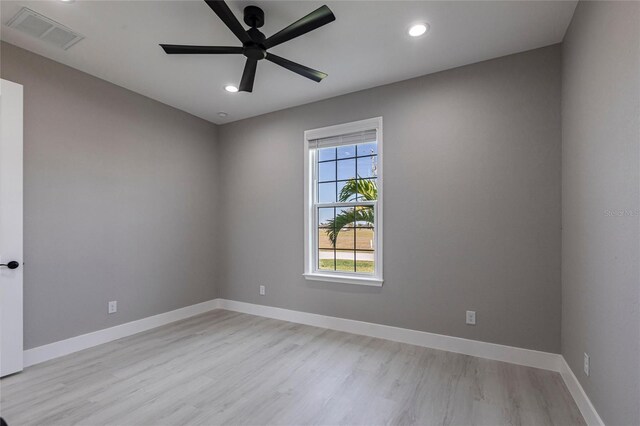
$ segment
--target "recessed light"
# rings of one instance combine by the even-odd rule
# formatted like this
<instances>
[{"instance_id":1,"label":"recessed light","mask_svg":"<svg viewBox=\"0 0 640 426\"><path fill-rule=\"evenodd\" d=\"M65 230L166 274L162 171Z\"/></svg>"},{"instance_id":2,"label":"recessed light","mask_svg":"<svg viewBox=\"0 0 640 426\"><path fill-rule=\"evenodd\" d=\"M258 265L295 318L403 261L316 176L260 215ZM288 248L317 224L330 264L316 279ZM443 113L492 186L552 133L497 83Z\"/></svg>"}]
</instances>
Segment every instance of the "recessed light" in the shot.
<instances>
[{"instance_id":1,"label":"recessed light","mask_svg":"<svg viewBox=\"0 0 640 426\"><path fill-rule=\"evenodd\" d=\"M238 87L234 85L226 85L225 88L226 91L232 93L238 92Z\"/></svg>"},{"instance_id":2,"label":"recessed light","mask_svg":"<svg viewBox=\"0 0 640 426\"><path fill-rule=\"evenodd\" d=\"M65 3L73 3L76 1L74 0L59 0L60 2Z\"/></svg>"},{"instance_id":3,"label":"recessed light","mask_svg":"<svg viewBox=\"0 0 640 426\"><path fill-rule=\"evenodd\" d=\"M224 118L228 116L228 113L224 112L218 112L217 114L219 117Z\"/></svg>"},{"instance_id":4,"label":"recessed light","mask_svg":"<svg viewBox=\"0 0 640 426\"><path fill-rule=\"evenodd\" d=\"M410 27L408 31L409 35L413 37L418 37L424 34L428 31L429 27L429 24L423 23L419 23L421 24L416 24Z\"/></svg>"}]
</instances>

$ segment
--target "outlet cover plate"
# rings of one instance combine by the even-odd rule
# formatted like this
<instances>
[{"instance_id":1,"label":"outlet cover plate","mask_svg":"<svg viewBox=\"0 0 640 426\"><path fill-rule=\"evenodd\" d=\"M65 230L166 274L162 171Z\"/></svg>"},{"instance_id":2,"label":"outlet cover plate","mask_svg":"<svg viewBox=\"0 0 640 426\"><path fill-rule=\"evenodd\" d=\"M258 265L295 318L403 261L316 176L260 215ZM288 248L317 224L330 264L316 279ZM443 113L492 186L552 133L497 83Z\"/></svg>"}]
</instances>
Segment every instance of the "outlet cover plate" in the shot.
<instances>
[{"instance_id":1,"label":"outlet cover plate","mask_svg":"<svg viewBox=\"0 0 640 426\"><path fill-rule=\"evenodd\" d=\"M476 311L466 311L466 324L469 325L476 325Z\"/></svg>"},{"instance_id":2,"label":"outlet cover plate","mask_svg":"<svg viewBox=\"0 0 640 426\"><path fill-rule=\"evenodd\" d=\"M586 376L589 376L590 372L590 356L586 353L584 353L584 360L583 369Z\"/></svg>"}]
</instances>

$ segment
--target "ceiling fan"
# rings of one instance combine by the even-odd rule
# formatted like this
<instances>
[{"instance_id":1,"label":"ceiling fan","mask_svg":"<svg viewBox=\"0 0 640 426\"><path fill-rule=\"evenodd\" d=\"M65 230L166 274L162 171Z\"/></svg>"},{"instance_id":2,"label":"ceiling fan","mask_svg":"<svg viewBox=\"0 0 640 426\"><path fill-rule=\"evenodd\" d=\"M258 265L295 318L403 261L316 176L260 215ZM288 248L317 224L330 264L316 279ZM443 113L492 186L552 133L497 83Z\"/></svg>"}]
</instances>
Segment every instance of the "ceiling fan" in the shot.
<instances>
[{"instance_id":1,"label":"ceiling fan","mask_svg":"<svg viewBox=\"0 0 640 426\"><path fill-rule=\"evenodd\" d=\"M327 74L294 62L266 51L273 47L314 30L335 20L335 16L329 8L325 5L319 8L273 35L267 38L258 29L264 25L264 11L256 6L248 6L244 8L244 22L252 28L245 30L224 1L218 1L204 0L208 5L243 44L241 47L219 46L203 46L159 44L167 54L242 54L247 58L238 91L252 92L258 60L266 59L291 71L317 82L321 81Z\"/></svg>"}]
</instances>

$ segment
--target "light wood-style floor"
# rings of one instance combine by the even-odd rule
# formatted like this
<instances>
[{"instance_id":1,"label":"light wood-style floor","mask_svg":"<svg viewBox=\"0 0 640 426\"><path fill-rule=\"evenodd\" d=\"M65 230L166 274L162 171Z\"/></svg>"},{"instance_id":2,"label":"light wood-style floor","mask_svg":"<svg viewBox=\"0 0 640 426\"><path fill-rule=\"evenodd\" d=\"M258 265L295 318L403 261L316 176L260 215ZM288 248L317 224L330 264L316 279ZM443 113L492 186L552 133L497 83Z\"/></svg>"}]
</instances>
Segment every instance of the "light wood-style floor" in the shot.
<instances>
[{"instance_id":1,"label":"light wood-style floor","mask_svg":"<svg viewBox=\"0 0 640 426\"><path fill-rule=\"evenodd\" d=\"M38 365L0 381L1 413L10 426L27 425L198 425L202 424L355 425L583 425L584 421L561 379L557 373L334 331L221 310L218 310Z\"/></svg>"}]
</instances>

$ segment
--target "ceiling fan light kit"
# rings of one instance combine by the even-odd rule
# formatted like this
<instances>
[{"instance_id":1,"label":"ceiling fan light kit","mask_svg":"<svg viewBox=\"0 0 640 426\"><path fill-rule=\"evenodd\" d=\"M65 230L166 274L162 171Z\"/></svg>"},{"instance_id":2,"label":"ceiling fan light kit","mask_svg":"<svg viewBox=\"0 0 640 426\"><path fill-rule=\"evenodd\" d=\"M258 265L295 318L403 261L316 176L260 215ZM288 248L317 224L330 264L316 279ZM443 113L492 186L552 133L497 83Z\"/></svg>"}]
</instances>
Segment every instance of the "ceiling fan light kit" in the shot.
<instances>
[{"instance_id":1,"label":"ceiling fan light kit","mask_svg":"<svg viewBox=\"0 0 640 426\"><path fill-rule=\"evenodd\" d=\"M265 59L309 79L319 83L327 74L294 62L268 52L268 49L310 32L335 20L335 16L326 5L322 6L309 14L268 38L257 29L264 25L264 13L262 9L256 6L247 6L244 10L244 22L251 28L246 31L224 1L218 1L204 0L207 4L242 43L242 47L220 46L204 46L159 44L167 54L242 54L247 58L238 91L252 92L255 78L258 61Z\"/></svg>"}]
</instances>

